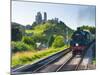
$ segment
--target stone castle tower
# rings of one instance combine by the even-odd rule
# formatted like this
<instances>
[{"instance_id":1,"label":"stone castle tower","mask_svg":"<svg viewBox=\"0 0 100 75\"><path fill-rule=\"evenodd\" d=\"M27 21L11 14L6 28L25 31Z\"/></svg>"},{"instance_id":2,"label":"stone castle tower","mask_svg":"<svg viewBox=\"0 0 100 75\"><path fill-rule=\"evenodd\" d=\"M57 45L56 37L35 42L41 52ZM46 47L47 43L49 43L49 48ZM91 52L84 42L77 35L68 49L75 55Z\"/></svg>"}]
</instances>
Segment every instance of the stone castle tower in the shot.
<instances>
[{"instance_id":1,"label":"stone castle tower","mask_svg":"<svg viewBox=\"0 0 100 75\"><path fill-rule=\"evenodd\" d=\"M44 22L48 21L47 20L47 14L48 13L44 12Z\"/></svg>"},{"instance_id":2,"label":"stone castle tower","mask_svg":"<svg viewBox=\"0 0 100 75\"><path fill-rule=\"evenodd\" d=\"M44 12L44 16L43 18L41 12L37 12L37 16L36 14L35 19L36 24L40 24L40 23L48 21L47 20L47 14L48 13Z\"/></svg>"},{"instance_id":3,"label":"stone castle tower","mask_svg":"<svg viewBox=\"0 0 100 75\"><path fill-rule=\"evenodd\" d=\"M40 24L42 21L42 14L39 12L37 12L37 14L35 18L36 24Z\"/></svg>"}]
</instances>

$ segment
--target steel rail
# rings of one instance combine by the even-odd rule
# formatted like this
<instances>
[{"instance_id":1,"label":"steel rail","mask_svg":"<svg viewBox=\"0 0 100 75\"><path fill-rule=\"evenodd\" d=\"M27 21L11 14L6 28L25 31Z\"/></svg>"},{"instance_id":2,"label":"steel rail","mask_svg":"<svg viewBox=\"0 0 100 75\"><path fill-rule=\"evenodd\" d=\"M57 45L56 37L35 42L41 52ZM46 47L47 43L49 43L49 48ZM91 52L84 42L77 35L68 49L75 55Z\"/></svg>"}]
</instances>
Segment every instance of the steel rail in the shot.
<instances>
[{"instance_id":1,"label":"steel rail","mask_svg":"<svg viewBox=\"0 0 100 75\"><path fill-rule=\"evenodd\" d=\"M64 49L64 50L50 56L39 61L33 64L25 66L25 67L20 68L12 70L13 75L14 74L18 73L22 73L22 74L26 72L30 72L29 69L32 70L29 68L32 68L34 70L31 72L36 72L43 68L44 67L48 65L58 59L62 57L66 54L72 51L68 49L70 48L67 49ZM35 68L36 69L34 69L34 68Z\"/></svg>"},{"instance_id":2,"label":"steel rail","mask_svg":"<svg viewBox=\"0 0 100 75\"><path fill-rule=\"evenodd\" d=\"M63 67L67 64L69 64L74 60L75 56L70 57L68 60L64 61L66 62L64 63L59 67L57 68L55 72L57 72L61 71ZM82 57L80 60L79 58L79 61L75 67L73 65L74 69L73 67L72 70L77 70L81 63L83 59ZM68 66L68 68L69 68L69 67Z\"/></svg>"},{"instance_id":3,"label":"steel rail","mask_svg":"<svg viewBox=\"0 0 100 75\"><path fill-rule=\"evenodd\" d=\"M76 56L74 56L70 57L68 60L64 61L66 62L64 63L59 67L56 69L56 72L60 71L65 65L65 64L69 64L74 58ZM89 47L87 47L85 51L84 52L84 53L81 57L81 58L78 63L73 70L78 70L80 66L80 64L81 64L86 53Z\"/></svg>"},{"instance_id":4,"label":"steel rail","mask_svg":"<svg viewBox=\"0 0 100 75\"><path fill-rule=\"evenodd\" d=\"M65 64L64 62L61 66L59 66L55 72L57 72L61 70L63 66L69 62L73 59L73 56L71 56L66 62L65 60Z\"/></svg>"},{"instance_id":5,"label":"steel rail","mask_svg":"<svg viewBox=\"0 0 100 75\"><path fill-rule=\"evenodd\" d=\"M68 51L68 52L58 56L49 61L45 64L33 71L33 73L39 72L39 71L43 69L51 63L55 61L61 57L65 56L64 55L69 53L70 52L72 51Z\"/></svg>"}]
</instances>

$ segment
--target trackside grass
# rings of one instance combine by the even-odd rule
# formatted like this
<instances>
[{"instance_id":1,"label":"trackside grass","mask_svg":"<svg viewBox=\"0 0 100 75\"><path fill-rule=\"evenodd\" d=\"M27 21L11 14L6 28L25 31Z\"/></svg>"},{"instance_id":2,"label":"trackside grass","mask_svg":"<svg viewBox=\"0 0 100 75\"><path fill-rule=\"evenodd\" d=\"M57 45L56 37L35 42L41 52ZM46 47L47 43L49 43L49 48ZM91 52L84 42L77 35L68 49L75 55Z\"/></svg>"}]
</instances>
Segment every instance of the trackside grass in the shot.
<instances>
[{"instance_id":1,"label":"trackside grass","mask_svg":"<svg viewBox=\"0 0 100 75\"><path fill-rule=\"evenodd\" d=\"M96 64L96 58L93 59L93 64Z\"/></svg>"},{"instance_id":2,"label":"trackside grass","mask_svg":"<svg viewBox=\"0 0 100 75\"><path fill-rule=\"evenodd\" d=\"M33 63L33 62L38 60L44 57L50 56L51 55L55 53L65 49L66 48L68 48L68 46L64 46L60 48L50 48L45 50L37 51L36 50L32 51L18 52L12 55L12 62L11 66L14 67L23 65L31 63Z\"/></svg>"}]
</instances>

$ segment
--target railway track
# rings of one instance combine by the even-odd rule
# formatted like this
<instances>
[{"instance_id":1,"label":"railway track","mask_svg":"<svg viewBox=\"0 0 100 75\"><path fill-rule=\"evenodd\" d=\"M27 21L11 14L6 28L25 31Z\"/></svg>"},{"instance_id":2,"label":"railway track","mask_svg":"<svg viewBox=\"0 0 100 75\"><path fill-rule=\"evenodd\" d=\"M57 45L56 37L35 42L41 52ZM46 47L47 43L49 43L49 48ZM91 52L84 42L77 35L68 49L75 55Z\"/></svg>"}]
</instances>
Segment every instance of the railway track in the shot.
<instances>
[{"instance_id":1,"label":"railway track","mask_svg":"<svg viewBox=\"0 0 100 75\"><path fill-rule=\"evenodd\" d=\"M66 71L70 71L81 70L82 67L84 71L85 70L88 68L83 66L82 65L85 57L87 57L87 53L90 48L89 48L91 45L88 47L87 47L84 53L81 57L73 56L72 56L68 59L60 66L55 70L55 72Z\"/></svg>"},{"instance_id":2,"label":"railway track","mask_svg":"<svg viewBox=\"0 0 100 75\"><path fill-rule=\"evenodd\" d=\"M24 74L31 73L35 73L39 71L47 66L52 63L58 60L64 56L65 55L69 53L70 52L72 51L68 48L69 49L66 49L57 53L43 59L35 63L21 67L11 70L12 74Z\"/></svg>"},{"instance_id":3,"label":"railway track","mask_svg":"<svg viewBox=\"0 0 100 75\"><path fill-rule=\"evenodd\" d=\"M69 56L66 60L66 61L63 62L63 63L60 63L61 65L57 65L58 62L60 62L60 61L57 61L57 63L54 64L52 65L47 66L47 68L44 69L41 69L42 70L34 71L34 73L43 73L43 72L45 73L45 72L62 72L62 71L71 71L74 70L75 71L75 70L78 70L83 59L83 58L80 57L77 57L77 56ZM61 60L62 61L62 60ZM56 66L55 66L56 65Z\"/></svg>"},{"instance_id":4,"label":"railway track","mask_svg":"<svg viewBox=\"0 0 100 75\"><path fill-rule=\"evenodd\" d=\"M74 70L72 71L78 70L81 63L83 59L83 58L75 56L70 57L65 63L64 63L55 70L55 72L66 71L71 71Z\"/></svg>"},{"instance_id":5,"label":"railway track","mask_svg":"<svg viewBox=\"0 0 100 75\"><path fill-rule=\"evenodd\" d=\"M67 56L68 54L66 55L67 57L63 57L67 59L65 59L66 61L63 62L63 63L60 63L60 66L58 62L60 62L60 61L58 61L52 65L47 66L47 68L44 69L43 67L42 69L38 70L37 71L34 71L34 73L43 73L43 72L60 72L61 71L62 72L62 71L75 71L75 70L80 70L80 68L82 68L81 63L83 62L84 59L84 56L86 56L86 53L87 53L88 49L87 47L84 53L82 56L78 56L76 55L76 56L72 56L72 55L70 56L69 57ZM62 60L60 59L62 61ZM68 58L67 58L68 57ZM43 70L42 70L43 69Z\"/></svg>"},{"instance_id":6,"label":"railway track","mask_svg":"<svg viewBox=\"0 0 100 75\"><path fill-rule=\"evenodd\" d=\"M37 73L50 72L58 72L67 71L71 71L80 70L80 65L82 62L86 53L87 53L88 48L87 48L84 53L83 56L80 57L76 56L69 55L73 53L70 52L73 52L69 49L66 49L57 53L43 59L37 62L30 65L29 65L19 68L12 70L12 74L15 74L13 75L18 74L25 74L29 73L27 74L31 73L29 74L33 73ZM66 60L63 62L62 63L59 61L62 61L61 59L64 58ZM61 63L60 65L56 64L54 66L54 63L58 63L59 62ZM49 66L49 70L48 68Z\"/></svg>"}]
</instances>

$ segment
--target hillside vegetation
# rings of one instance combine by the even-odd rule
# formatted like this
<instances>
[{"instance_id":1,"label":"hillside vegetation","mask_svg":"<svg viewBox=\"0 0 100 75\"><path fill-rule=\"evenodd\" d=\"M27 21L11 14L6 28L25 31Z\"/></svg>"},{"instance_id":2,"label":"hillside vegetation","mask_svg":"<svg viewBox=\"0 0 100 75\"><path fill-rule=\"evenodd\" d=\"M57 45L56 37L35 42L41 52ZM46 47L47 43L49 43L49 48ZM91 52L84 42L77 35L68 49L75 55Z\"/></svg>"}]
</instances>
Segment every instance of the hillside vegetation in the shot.
<instances>
[{"instance_id":1,"label":"hillside vegetation","mask_svg":"<svg viewBox=\"0 0 100 75\"><path fill-rule=\"evenodd\" d=\"M69 47L69 45L68 45L66 40L70 38L73 32L73 30L66 25L61 21L57 21L59 22L52 20L48 20L47 22L35 25L34 27L33 25L31 29L26 29L25 26L22 25L17 23L12 22L12 36L11 34L12 40L11 44L12 54L12 67L14 67L30 63L40 59L44 57L46 57L50 55L65 49Z\"/></svg>"}]
</instances>

